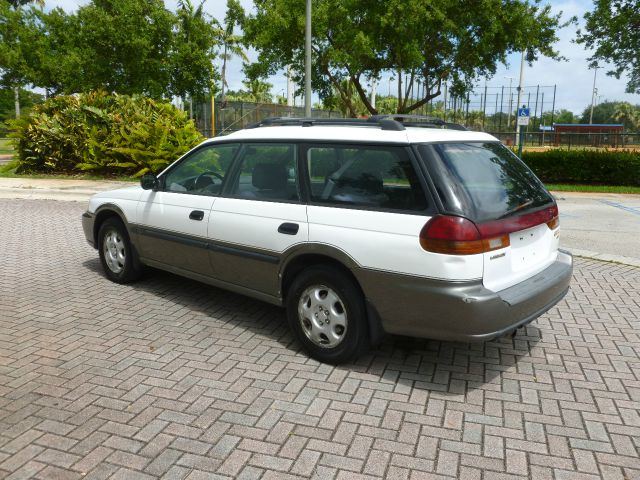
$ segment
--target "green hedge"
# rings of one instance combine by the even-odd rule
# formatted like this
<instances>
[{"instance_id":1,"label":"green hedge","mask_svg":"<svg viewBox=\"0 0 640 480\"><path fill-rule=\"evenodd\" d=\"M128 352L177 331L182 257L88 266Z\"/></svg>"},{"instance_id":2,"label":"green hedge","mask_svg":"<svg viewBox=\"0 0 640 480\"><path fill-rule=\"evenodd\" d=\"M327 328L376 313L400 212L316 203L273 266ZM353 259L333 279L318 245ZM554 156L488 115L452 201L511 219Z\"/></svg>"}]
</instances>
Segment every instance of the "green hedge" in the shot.
<instances>
[{"instance_id":1,"label":"green hedge","mask_svg":"<svg viewBox=\"0 0 640 480\"><path fill-rule=\"evenodd\" d=\"M523 152L523 160L544 183L584 184L620 186L640 186L640 151L610 151L588 150L568 150L557 149L541 152Z\"/></svg>"},{"instance_id":2,"label":"green hedge","mask_svg":"<svg viewBox=\"0 0 640 480\"><path fill-rule=\"evenodd\" d=\"M102 175L131 175L137 177L149 172L158 172L202 140L202 136L185 114L168 103L155 101L141 96L109 95L103 92L91 92L85 94L54 97L33 108L30 114L12 123L12 135L18 160L17 173L75 173L86 171Z\"/></svg>"}]
</instances>

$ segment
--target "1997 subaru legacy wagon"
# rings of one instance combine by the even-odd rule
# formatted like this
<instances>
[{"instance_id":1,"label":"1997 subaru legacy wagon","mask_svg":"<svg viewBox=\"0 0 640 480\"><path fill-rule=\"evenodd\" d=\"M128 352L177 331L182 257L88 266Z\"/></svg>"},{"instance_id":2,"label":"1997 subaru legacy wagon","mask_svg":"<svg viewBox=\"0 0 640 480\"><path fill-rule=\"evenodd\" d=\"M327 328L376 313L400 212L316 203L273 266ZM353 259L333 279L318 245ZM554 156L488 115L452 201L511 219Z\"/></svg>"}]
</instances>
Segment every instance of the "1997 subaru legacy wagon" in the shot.
<instances>
[{"instance_id":1,"label":"1997 subaru legacy wagon","mask_svg":"<svg viewBox=\"0 0 640 480\"><path fill-rule=\"evenodd\" d=\"M434 120L373 117L367 120L269 119L244 130L203 142L158 175L145 175L138 186L93 195L82 221L87 241L97 249L107 278L123 284L138 279L146 264L287 308L288 323L307 352L320 361L334 363L348 361L372 346L386 333L455 341L484 341L513 332L541 315L561 300L568 290L572 272L572 256L559 250L559 221L557 204L541 182L513 153L492 136Z\"/></svg>"}]
</instances>

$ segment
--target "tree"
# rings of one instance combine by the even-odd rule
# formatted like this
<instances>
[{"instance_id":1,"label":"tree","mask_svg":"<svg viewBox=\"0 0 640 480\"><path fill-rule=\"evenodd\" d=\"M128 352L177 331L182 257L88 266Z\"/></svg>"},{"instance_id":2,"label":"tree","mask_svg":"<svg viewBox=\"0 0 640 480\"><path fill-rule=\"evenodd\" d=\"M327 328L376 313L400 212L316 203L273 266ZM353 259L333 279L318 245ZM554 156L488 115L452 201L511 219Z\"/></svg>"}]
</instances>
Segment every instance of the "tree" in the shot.
<instances>
[{"instance_id":1,"label":"tree","mask_svg":"<svg viewBox=\"0 0 640 480\"><path fill-rule=\"evenodd\" d=\"M214 48L217 44L218 28L206 15L203 11L203 1L196 7L188 0L178 0L177 20L171 52L171 94L185 98L188 94L192 101L194 96L201 97L210 89L214 75L213 61L215 57Z\"/></svg>"},{"instance_id":2,"label":"tree","mask_svg":"<svg viewBox=\"0 0 640 480\"><path fill-rule=\"evenodd\" d=\"M242 82L245 88L249 101L257 103L271 103L273 99L271 91L273 87L272 84L257 78L252 79L248 78Z\"/></svg>"},{"instance_id":3,"label":"tree","mask_svg":"<svg viewBox=\"0 0 640 480\"><path fill-rule=\"evenodd\" d=\"M226 80L226 72L227 62L234 56L238 56L246 63L249 61L242 45L243 40L242 36L234 34L235 27L240 24L244 16L244 11L237 0L227 0L227 8L224 25L220 31L222 46L222 58L223 62L222 69L222 86L221 101L225 102L225 88L228 86Z\"/></svg>"},{"instance_id":4,"label":"tree","mask_svg":"<svg viewBox=\"0 0 640 480\"><path fill-rule=\"evenodd\" d=\"M127 94L142 93L154 98L160 98L166 95L171 78L171 68L167 59L170 58L174 20L173 14L165 8L162 0L93 0L87 5L79 8L71 24L76 26L77 32L74 40L79 56L81 70L75 82L64 86L65 93L78 92L104 88L109 91Z\"/></svg>"},{"instance_id":5,"label":"tree","mask_svg":"<svg viewBox=\"0 0 640 480\"><path fill-rule=\"evenodd\" d=\"M619 79L624 72L628 73L629 79L626 88L627 93L640 93L640 60L638 54L640 50L640 6L637 0L595 0L595 9L585 14L585 32L579 31L577 41L583 44L589 49L595 49L591 59L594 66L599 62L612 63L614 68L606 73Z\"/></svg>"},{"instance_id":6,"label":"tree","mask_svg":"<svg viewBox=\"0 0 640 480\"><path fill-rule=\"evenodd\" d=\"M624 124L626 128L636 131L640 130L640 106L631 104L626 102L621 102L617 104L613 117L616 122Z\"/></svg>"},{"instance_id":7,"label":"tree","mask_svg":"<svg viewBox=\"0 0 640 480\"><path fill-rule=\"evenodd\" d=\"M439 95L444 81L452 84L451 93L459 95L471 86L477 78L495 73L498 63L505 63L508 53L525 49L527 60L532 63L539 55L561 58L552 46L557 39L555 32L560 26L560 14L552 15L549 6L540 7L525 0L510 0L506 6L504 0L487 0L461 3L455 0L394 0L365 2L358 0L315 0L313 4L313 52L312 85L324 100L336 90L352 116L357 115L357 109L343 85L344 80L350 81L368 112L379 113L370 103L363 86L373 78L379 79L383 72L396 72L400 78L408 77L404 87L399 81L397 110L401 113L414 111ZM244 20L245 37L259 52L259 60L272 73L290 64L296 72L304 72L304 2L297 0L255 0L255 11ZM418 80L425 85L424 92L417 100L411 99L409 94ZM302 86L300 74L294 79Z\"/></svg>"},{"instance_id":8,"label":"tree","mask_svg":"<svg viewBox=\"0 0 640 480\"><path fill-rule=\"evenodd\" d=\"M13 89L14 93L15 117L20 117L20 90L22 86L28 83L33 74L32 70L33 60L36 51L33 47L34 40L38 35L35 25L35 20L37 13L34 8L25 9L20 7L30 2L24 1L12 1L0 0L0 85Z\"/></svg>"},{"instance_id":9,"label":"tree","mask_svg":"<svg viewBox=\"0 0 640 480\"><path fill-rule=\"evenodd\" d=\"M565 109L561 109L556 112L554 116L553 123L566 124L570 124L579 123L579 118L572 112ZM550 120L548 124L551 124ZM587 122L588 124L588 119Z\"/></svg>"},{"instance_id":10,"label":"tree","mask_svg":"<svg viewBox=\"0 0 640 480\"><path fill-rule=\"evenodd\" d=\"M640 117L640 105L633 105L627 102L606 101L594 106L592 123L600 123L604 124L611 123L622 123L625 129L633 131L639 129L638 120ZM590 105L584 108L581 118L581 123L589 123L591 109Z\"/></svg>"}]
</instances>

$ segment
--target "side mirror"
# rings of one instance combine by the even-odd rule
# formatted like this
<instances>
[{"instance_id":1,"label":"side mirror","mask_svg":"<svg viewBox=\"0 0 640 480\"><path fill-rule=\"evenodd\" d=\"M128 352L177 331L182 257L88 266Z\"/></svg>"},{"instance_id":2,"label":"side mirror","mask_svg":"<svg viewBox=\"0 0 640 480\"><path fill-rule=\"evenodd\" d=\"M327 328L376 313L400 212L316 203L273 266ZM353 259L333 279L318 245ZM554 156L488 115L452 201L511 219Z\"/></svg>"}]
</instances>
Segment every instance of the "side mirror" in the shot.
<instances>
[{"instance_id":1,"label":"side mirror","mask_svg":"<svg viewBox=\"0 0 640 480\"><path fill-rule=\"evenodd\" d=\"M149 173L142 176L140 181L141 187L145 190L150 190L157 191L159 187L159 181L156 175L151 173Z\"/></svg>"}]
</instances>

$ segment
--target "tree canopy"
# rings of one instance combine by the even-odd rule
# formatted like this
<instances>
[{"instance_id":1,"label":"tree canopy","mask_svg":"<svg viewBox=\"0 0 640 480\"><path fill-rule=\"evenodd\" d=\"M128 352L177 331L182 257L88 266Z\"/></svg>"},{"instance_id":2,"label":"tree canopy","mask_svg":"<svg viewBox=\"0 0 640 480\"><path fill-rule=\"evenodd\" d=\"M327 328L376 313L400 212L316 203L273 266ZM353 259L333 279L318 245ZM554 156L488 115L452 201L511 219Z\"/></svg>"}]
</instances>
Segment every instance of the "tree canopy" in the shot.
<instances>
[{"instance_id":1,"label":"tree canopy","mask_svg":"<svg viewBox=\"0 0 640 480\"><path fill-rule=\"evenodd\" d=\"M627 73L629 77L626 89L628 93L640 93L640 6L637 0L595 0L595 9L585 15L586 24L585 31L578 33L578 42L583 44L590 49L595 49L591 59L593 64L604 63L611 63L614 68L607 73L619 79L623 73Z\"/></svg>"},{"instance_id":2,"label":"tree canopy","mask_svg":"<svg viewBox=\"0 0 640 480\"><path fill-rule=\"evenodd\" d=\"M220 41L220 30L215 21L204 13L201 4L195 6L188 0L180 1L176 14L165 8L163 0L94 0L78 9L76 13L68 14L59 8L47 13L35 7L16 8L6 0L0 0L0 79L4 85L12 86L29 84L47 89L52 94L85 92L98 89L125 94L144 94L153 98L166 98L172 95L201 96L208 90L215 75L213 63Z\"/></svg>"},{"instance_id":3,"label":"tree canopy","mask_svg":"<svg viewBox=\"0 0 640 480\"><path fill-rule=\"evenodd\" d=\"M640 105L633 105L627 102L606 101L595 106L593 110L593 123L620 123L624 125L625 130L638 131L640 128ZM591 108L589 104L583 111L580 121L582 123L589 123Z\"/></svg>"},{"instance_id":4,"label":"tree canopy","mask_svg":"<svg viewBox=\"0 0 640 480\"><path fill-rule=\"evenodd\" d=\"M559 15L553 15L548 6L543 7L525 0L481 0L463 3L453 0L394 0L378 1L342 0L313 0L313 52L312 81L314 89L324 99L336 92L347 106L351 116L358 112L344 86L347 79L370 114L378 112L370 103L364 86L372 78L379 78L383 72L398 72L409 79L398 88L398 111L402 113L413 111L440 94L444 81L452 84L451 93L461 93L468 89L477 78L495 73L498 64L506 62L509 52L525 50L527 60L532 63L539 55L561 58L553 46L557 39L556 30L562 26ZM304 2L297 0L255 0L255 10L244 20L245 38L259 51L259 60L267 73L273 73L290 64L297 73L304 71ZM418 80L425 86L417 101L411 92ZM299 73L295 80L301 85L302 79Z\"/></svg>"}]
</instances>

